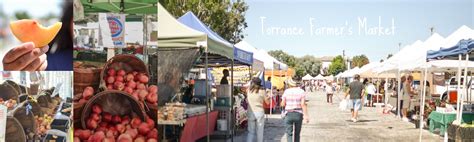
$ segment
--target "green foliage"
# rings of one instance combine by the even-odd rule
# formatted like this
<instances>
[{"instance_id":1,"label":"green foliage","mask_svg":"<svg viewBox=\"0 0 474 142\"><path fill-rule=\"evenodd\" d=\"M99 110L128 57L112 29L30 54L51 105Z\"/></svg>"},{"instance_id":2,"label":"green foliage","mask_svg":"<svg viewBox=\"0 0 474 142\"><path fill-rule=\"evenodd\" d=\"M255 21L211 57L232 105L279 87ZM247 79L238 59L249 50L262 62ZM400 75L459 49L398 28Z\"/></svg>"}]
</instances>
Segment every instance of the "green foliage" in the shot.
<instances>
[{"instance_id":1,"label":"green foliage","mask_svg":"<svg viewBox=\"0 0 474 142\"><path fill-rule=\"evenodd\" d=\"M191 11L204 23L207 25L214 31L225 39L234 44L241 41L244 37L243 30L247 27L247 23L245 21L245 13L248 9L248 5L244 1L240 0L232 0L234 1L226 0L217 1L187 0L160 0L160 2L164 7L168 11L174 16L179 17L185 14L186 12Z\"/></svg>"},{"instance_id":2,"label":"green foliage","mask_svg":"<svg viewBox=\"0 0 474 142\"><path fill-rule=\"evenodd\" d=\"M332 61L330 67L329 65L328 73L335 76L336 75L340 73L345 71L347 68L343 58L341 55L339 55L335 57Z\"/></svg>"},{"instance_id":3,"label":"green foliage","mask_svg":"<svg viewBox=\"0 0 474 142\"><path fill-rule=\"evenodd\" d=\"M279 61L284 63L288 65L289 67L294 68L296 65L296 57L292 55L290 55L287 53L281 50L272 50L267 53Z\"/></svg>"},{"instance_id":4,"label":"green foliage","mask_svg":"<svg viewBox=\"0 0 474 142\"><path fill-rule=\"evenodd\" d=\"M362 54L362 55L355 56L352 58L352 62L351 65L354 69L354 67L359 67L359 68L369 63L369 60L366 55Z\"/></svg>"},{"instance_id":5,"label":"green foliage","mask_svg":"<svg viewBox=\"0 0 474 142\"><path fill-rule=\"evenodd\" d=\"M16 19L18 20L27 19L31 19L31 17L28 13L27 11L18 11L14 13Z\"/></svg>"},{"instance_id":6,"label":"green foliage","mask_svg":"<svg viewBox=\"0 0 474 142\"><path fill-rule=\"evenodd\" d=\"M309 74L312 76L316 76L320 73L321 65L322 67L322 62L314 57L315 56L307 55L300 58L297 58L297 62L296 69L297 70L296 75L299 78L303 77L304 75ZM298 70L302 70L300 72L300 74L298 74Z\"/></svg>"},{"instance_id":7,"label":"green foliage","mask_svg":"<svg viewBox=\"0 0 474 142\"><path fill-rule=\"evenodd\" d=\"M268 52L269 56L270 55L279 61L280 61L286 64L291 68L295 68L295 76L296 78L300 78L307 74L314 76L318 75L322 66L322 65L321 61L313 56L309 55L308 55L298 58L285 52L281 50L273 50Z\"/></svg>"}]
</instances>

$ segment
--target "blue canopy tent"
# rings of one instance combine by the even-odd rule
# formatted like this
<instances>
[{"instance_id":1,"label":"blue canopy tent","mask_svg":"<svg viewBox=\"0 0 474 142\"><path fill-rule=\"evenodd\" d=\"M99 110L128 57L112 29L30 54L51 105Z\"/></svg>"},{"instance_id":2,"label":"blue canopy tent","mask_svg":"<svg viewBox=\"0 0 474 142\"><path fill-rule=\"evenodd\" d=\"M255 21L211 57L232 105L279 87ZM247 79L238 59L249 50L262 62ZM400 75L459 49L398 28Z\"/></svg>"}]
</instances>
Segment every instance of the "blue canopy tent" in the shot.
<instances>
[{"instance_id":1,"label":"blue canopy tent","mask_svg":"<svg viewBox=\"0 0 474 142\"><path fill-rule=\"evenodd\" d=\"M207 34L208 38L207 45L208 43L209 61L210 66L227 66L231 64L233 58L235 65L252 65L253 59L253 53L242 50L236 48L230 43L213 31L201 21L199 19L195 14L191 12L187 12L187 13L177 19L181 22L181 23L191 28L204 33Z\"/></svg>"},{"instance_id":2,"label":"blue canopy tent","mask_svg":"<svg viewBox=\"0 0 474 142\"><path fill-rule=\"evenodd\" d=\"M427 56L426 56L428 61L432 60L447 59L457 59L459 54L463 54L461 55L467 54L471 54L471 51L474 50L474 41L473 39L470 39L466 40L460 40L455 46L448 48L441 48L440 50L436 51L431 50L427 52ZM469 60L473 61L473 56L471 56L471 58Z\"/></svg>"},{"instance_id":3,"label":"blue canopy tent","mask_svg":"<svg viewBox=\"0 0 474 142\"><path fill-rule=\"evenodd\" d=\"M458 82L457 89L460 96L457 97L457 103L456 108L458 108L456 111L456 120L452 123L455 124L460 125L462 122L463 109L461 109L465 107L463 105L464 103L463 98L467 92L467 88L471 88L472 87L466 86L462 87L465 89L461 89L461 76L462 68L464 68L464 73L463 75L465 79L464 80L463 84L468 84L467 81L467 74L468 69L467 62L470 61L474 61L473 55L474 45L474 40L472 39L466 39L468 40L463 39L465 40L460 40L455 46L448 48L441 48L440 50L436 51L427 51L427 54L426 58L427 61L434 60L436 60L457 59L459 62L457 74L457 78ZM464 60L466 61L464 65L460 62L463 60L463 56L465 56Z\"/></svg>"}]
</instances>

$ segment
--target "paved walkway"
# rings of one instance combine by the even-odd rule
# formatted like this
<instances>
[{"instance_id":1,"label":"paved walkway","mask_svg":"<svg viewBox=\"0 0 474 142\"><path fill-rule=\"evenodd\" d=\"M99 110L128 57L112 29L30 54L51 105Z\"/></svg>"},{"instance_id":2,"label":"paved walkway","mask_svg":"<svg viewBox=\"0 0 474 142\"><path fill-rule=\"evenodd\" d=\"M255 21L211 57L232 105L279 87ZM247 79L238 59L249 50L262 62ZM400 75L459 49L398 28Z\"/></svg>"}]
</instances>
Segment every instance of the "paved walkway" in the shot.
<instances>
[{"instance_id":1,"label":"paved walkway","mask_svg":"<svg viewBox=\"0 0 474 142\"><path fill-rule=\"evenodd\" d=\"M302 142L315 142L324 141L322 142L333 141L342 142L346 141L350 142L357 141L365 142L370 141L405 141L419 141L419 129L416 129L414 123L404 122L402 121L392 114L382 114L382 108L372 108L364 107L359 116L359 122L354 123L350 121L350 111L342 111L338 109L338 104L343 95L339 94L334 97L334 104L330 104L326 103L326 96L321 92L317 93L312 93L308 96L309 100L309 111L311 118L309 124L303 124L301 139ZM265 126L265 141L268 142L286 141L286 137L283 122L280 115L269 115ZM427 130L423 130L423 141L442 141L442 137L431 133ZM234 137L234 141L239 142L245 141L245 134L241 134Z\"/></svg>"}]
</instances>

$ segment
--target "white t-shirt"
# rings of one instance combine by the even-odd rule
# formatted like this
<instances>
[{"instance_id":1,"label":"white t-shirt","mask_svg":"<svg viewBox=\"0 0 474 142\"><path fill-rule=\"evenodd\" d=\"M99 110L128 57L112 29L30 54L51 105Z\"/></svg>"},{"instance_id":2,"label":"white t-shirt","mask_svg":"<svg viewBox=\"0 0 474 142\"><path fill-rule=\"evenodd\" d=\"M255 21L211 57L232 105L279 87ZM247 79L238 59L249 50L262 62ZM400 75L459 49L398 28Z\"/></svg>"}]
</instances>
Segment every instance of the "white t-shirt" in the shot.
<instances>
[{"instance_id":1,"label":"white t-shirt","mask_svg":"<svg viewBox=\"0 0 474 142\"><path fill-rule=\"evenodd\" d=\"M374 95L376 93L376 89L374 85L371 83L367 86L367 93L370 94Z\"/></svg>"},{"instance_id":2,"label":"white t-shirt","mask_svg":"<svg viewBox=\"0 0 474 142\"><path fill-rule=\"evenodd\" d=\"M333 94L334 93L334 89L332 85L333 84L326 84L326 88L325 89L327 94Z\"/></svg>"}]
</instances>

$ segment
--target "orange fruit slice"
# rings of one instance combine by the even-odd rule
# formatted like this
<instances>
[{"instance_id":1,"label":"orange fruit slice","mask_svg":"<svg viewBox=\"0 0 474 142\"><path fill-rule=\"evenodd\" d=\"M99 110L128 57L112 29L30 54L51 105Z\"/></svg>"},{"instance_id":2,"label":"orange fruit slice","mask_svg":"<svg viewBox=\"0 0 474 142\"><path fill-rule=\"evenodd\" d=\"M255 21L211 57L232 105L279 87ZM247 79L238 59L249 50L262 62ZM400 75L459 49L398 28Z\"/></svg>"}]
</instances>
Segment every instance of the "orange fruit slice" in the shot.
<instances>
[{"instance_id":1,"label":"orange fruit slice","mask_svg":"<svg viewBox=\"0 0 474 142\"><path fill-rule=\"evenodd\" d=\"M45 27L41 25L35 20L23 19L25 20L21 20L15 21L10 23L10 28L12 32L15 36L18 39L22 42L33 42L37 48L43 47L49 44L54 38L61 28L63 23L59 22L58 22L48 27Z\"/></svg>"}]
</instances>

